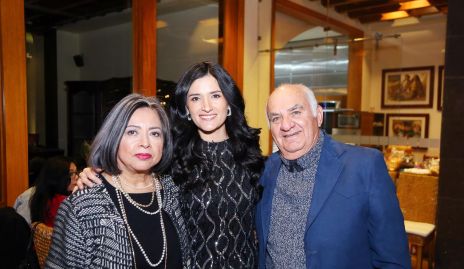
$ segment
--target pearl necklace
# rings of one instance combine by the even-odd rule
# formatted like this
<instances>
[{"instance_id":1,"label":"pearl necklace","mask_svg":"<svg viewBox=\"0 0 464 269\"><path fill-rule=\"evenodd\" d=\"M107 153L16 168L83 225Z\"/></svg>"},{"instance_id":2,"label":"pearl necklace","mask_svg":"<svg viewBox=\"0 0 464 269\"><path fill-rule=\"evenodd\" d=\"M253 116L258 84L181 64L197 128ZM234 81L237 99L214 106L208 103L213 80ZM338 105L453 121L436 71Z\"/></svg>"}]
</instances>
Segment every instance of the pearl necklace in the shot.
<instances>
[{"instance_id":1,"label":"pearl necklace","mask_svg":"<svg viewBox=\"0 0 464 269\"><path fill-rule=\"evenodd\" d=\"M112 179L116 186L116 189L120 191L129 202L135 207L142 212L149 215L154 215L158 213L159 213L159 209L153 212L148 211L144 209L152 205L154 201L155 193L155 189L152 193L151 202L150 200L149 204L144 205L139 203L132 199L128 193L124 191L123 186L122 188L121 182L119 176L114 176L113 174ZM157 180L154 174L152 174L152 178L155 183L155 188L156 186L156 182Z\"/></svg>"},{"instance_id":2,"label":"pearl necklace","mask_svg":"<svg viewBox=\"0 0 464 269\"><path fill-rule=\"evenodd\" d=\"M130 184L123 182L125 181L120 180L120 181L122 184L123 185L130 187L137 190L143 190L148 188L154 186L153 182L150 183L144 186L140 187L135 186L131 186Z\"/></svg>"},{"instance_id":3,"label":"pearl necklace","mask_svg":"<svg viewBox=\"0 0 464 269\"><path fill-rule=\"evenodd\" d=\"M119 205L121 209L123 220L127 228L131 238L133 239L140 250L146 261L151 267L156 267L161 264L166 254L167 259L167 244L166 233L163 219L163 215L164 214L160 213L160 224L162 233L163 243L163 248L161 256L158 262L154 263L150 260L141 244L136 236L130 227L125 209L122 199L122 194L121 196L122 191L116 188L116 192ZM156 212L160 212L162 205L161 190L160 192L161 187L159 181L152 175L154 179L155 188L157 200L159 208ZM132 253L134 257L134 264L135 262L135 254L132 246Z\"/></svg>"}]
</instances>

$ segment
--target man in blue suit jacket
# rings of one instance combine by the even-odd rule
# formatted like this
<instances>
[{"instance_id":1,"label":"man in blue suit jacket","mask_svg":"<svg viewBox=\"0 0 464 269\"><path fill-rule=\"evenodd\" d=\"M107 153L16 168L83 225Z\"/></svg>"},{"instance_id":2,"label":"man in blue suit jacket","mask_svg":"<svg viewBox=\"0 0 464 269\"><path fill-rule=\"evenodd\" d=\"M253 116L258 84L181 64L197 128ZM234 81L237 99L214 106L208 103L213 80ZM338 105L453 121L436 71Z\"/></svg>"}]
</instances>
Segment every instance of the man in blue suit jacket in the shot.
<instances>
[{"instance_id":1,"label":"man in blue suit jacket","mask_svg":"<svg viewBox=\"0 0 464 269\"><path fill-rule=\"evenodd\" d=\"M312 268L332 269L345 268L349 269L372 268L410 268L411 264L402 214L400 210L394 186L388 174L382 154L377 150L347 145L335 141L319 129L323 118L322 109L318 104L311 90L303 85L286 84L277 88L269 98L267 112L272 135L280 151L269 156L261 180L264 190L256 211L256 225L259 244L259 268Z\"/></svg>"}]
</instances>

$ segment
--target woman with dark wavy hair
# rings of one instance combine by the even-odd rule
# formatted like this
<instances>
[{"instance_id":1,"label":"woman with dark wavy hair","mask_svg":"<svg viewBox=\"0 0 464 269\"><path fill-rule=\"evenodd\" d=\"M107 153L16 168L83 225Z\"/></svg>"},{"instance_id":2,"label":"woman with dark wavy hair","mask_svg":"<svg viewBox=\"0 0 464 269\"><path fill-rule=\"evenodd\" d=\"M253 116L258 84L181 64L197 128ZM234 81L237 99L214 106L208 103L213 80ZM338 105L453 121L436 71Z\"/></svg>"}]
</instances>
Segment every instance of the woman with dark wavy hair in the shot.
<instances>
[{"instance_id":1,"label":"woman with dark wavy hair","mask_svg":"<svg viewBox=\"0 0 464 269\"><path fill-rule=\"evenodd\" d=\"M62 156L59 156L48 159L41 170L31 196L29 204L30 208L30 214L31 222L44 222L48 227L53 227L58 208L63 200L69 195L75 186L78 176L77 168L75 162L70 158Z\"/></svg>"},{"instance_id":2,"label":"woman with dark wavy hair","mask_svg":"<svg viewBox=\"0 0 464 269\"><path fill-rule=\"evenodd\" d=\"M194 268L256 268L257 245L254 233L254 217L255 205L259 197L258 182L263 166L263 159L259 145L259 130L249 126L244 115L244 101L234 81L224 68L219 65L208 62L202 62L194 65L185 72L178 82L170 110L174 143L174 156L171 168L171 174L175 182L181 187L183 200L182 211L186 221L192 246L192 258Z\"/></svg>"}]
</instances>

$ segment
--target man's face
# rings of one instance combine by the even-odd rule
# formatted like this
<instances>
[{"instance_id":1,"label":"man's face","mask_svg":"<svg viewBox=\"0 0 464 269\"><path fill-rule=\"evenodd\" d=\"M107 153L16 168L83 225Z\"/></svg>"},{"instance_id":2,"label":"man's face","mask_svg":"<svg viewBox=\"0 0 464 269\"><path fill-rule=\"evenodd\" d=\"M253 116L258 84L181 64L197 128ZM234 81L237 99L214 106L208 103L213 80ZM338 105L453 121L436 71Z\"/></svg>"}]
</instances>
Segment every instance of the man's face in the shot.
<instances>
[{"instance_id":1,"label":"man's face","mask_svg":"<svg viewBox=\"0 0 464 269\"><path fill-rule=\"evenodd\" d=\"M267 113L274 142L276 143L282 155L285 159L292 160L299 158L309 151L317 141L319 134L319 127L322 122L323 117L322 113L322 109L319 105L317 109L316 118L313 114L305 92L301 89L293 87L288 87L275 91L269 98L267 109Z\"/></svg>"}]
</instances>

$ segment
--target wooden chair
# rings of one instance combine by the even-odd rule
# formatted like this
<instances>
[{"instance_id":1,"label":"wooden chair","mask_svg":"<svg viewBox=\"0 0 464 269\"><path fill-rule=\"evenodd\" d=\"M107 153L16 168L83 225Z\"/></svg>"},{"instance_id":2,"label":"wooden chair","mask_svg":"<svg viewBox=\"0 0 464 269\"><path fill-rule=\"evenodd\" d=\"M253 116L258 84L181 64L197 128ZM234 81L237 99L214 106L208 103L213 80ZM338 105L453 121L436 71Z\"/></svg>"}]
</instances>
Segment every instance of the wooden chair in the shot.
<instances>
[{"instance_id":1,"label":"wooden chair","mask_svg":"<svg viewBox=\"0 0 464 269\"><path fill-rule=\"evenodd\" d=\"M405 221L405 228L408 235L408 239L410 247L411 254L415 259L415 268L421 269L423 257L426 255L429 268L434 268L434 255L435 235L436 231L435 226L437 204L438 184L438 177L434 176L410 174L402 172L399 176L396 183L397 189L397 193L401 209L403 213Z\"/></svg>"},{"instance_id":2,"label":"wooden chair","mask_svg":"<svg viewBox=\"0 0 464 269\"><path fill-rule=\"evenodd\" d=\"M53 228L48 226L43 223L38 222L34 222L32 225L33 235L34 246L37 256L39 263L40 268L44 268L45 266L45 262L48 255L49 250L51 243L51 239L53 231Z\"/></svg>"}]
</instances>

